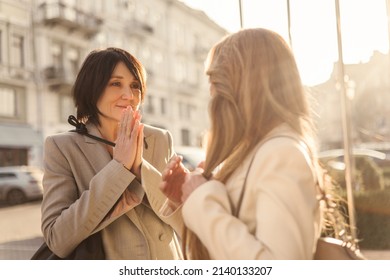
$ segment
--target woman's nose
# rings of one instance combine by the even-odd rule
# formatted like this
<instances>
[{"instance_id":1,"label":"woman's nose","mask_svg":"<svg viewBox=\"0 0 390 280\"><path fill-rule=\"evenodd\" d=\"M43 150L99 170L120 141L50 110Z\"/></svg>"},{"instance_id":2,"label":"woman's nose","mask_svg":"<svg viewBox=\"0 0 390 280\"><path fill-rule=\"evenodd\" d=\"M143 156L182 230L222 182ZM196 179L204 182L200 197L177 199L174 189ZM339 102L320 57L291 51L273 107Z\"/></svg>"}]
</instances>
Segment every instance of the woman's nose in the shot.
<instances>
[{"instance_id":1,"label":"woman's nose","mask_svg":"<svg viewBox=\"0 0 390 280\"><path fill-rule=\"evenodd\" d=\"M134 97L133 93L132 92L131 88L126 88L128 89L124 89L122 96L123 99L133 99Z\"/></svg>"}]
</instances>

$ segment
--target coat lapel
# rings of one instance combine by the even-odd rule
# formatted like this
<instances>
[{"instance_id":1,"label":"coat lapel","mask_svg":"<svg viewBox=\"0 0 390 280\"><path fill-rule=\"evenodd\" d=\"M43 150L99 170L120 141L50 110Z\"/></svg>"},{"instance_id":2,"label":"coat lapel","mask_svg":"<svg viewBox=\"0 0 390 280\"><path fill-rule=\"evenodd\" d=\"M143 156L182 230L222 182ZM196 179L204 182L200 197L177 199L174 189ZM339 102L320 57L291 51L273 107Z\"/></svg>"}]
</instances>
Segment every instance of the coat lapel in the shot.
<instances>
[{"instance_id":1,"label":"coat lapel","mask_svg":"<svg viewBox=\"0 0 390 280\"><path fill-rule=\"evenodd\" d=\"M84 149L86 153L86 156L90 162L95 172L98 173L111 159L110 155L106 148L106 144L100 142L96 140L86 136L84 136ZM96 126L92 124L87 124L88 133L98 137L102 137Z\"/></svg>"},{"instance_id":2,"label":"coat lapel","mask_svg":"<svg viewBox=\"0 0 390 280\"><path fill-rule=\"evenodd\" d=\"M144 144L143 157L146 161L151 162L153 162L154 149L155 143L155 136L152 134L151 133L147 126L145 126L144 129Z\"/></svg>"}]
</instances>

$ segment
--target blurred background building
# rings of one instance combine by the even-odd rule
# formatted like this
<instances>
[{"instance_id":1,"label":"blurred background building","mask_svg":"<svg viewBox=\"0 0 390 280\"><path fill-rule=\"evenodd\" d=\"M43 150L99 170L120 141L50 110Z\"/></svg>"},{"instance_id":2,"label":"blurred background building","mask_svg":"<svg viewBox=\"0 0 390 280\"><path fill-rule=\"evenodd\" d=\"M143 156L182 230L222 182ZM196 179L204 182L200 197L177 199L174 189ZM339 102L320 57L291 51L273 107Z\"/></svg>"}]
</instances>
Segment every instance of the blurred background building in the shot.
<instances>
[{"instance_id":1,"label":"blurred background building","mask_svg":"<svg viewBox=\"0 0 390 280\"><path fill-rule=\"evenodd\" d=\"M379 150L390 150L390 87L389 58L387 54L374 51L369 61L357 64L345 64L346 84L346 88L351 108L352 136L353 142L355 146L364 147ZM337 80L336 62L329 80L322 84L313 87L309 89L313 94L316 103L318 134L321 144L321 150L343 148L343 131L341 121L340 106L341 102L340 97L340 86Z\"/></svg>"},{"instance_id":2,"label":"blurred background building","mask_svg":"<svg viewBox=\"0 0 390 280\"><path fill-rule=\"evenodd\" d=\"M204 61L210 47L222 37L227 34L226 30L219 26L202 12L191 8L177 0L78 0L0 0L0 166L17 165L42 165L43 142L46 136L71 129L67 122L68 115L75 113L71 92L76 73L85 57L92 49L112 46L124 48L139 58L146 68L148 75L148 88L145 103L142 107L144 123L168 129L172 132L175 145L197 146L201 144L203 135L208 126L207 103L209 98L207 77L204 73Z\"/></svg>"},{"instance_id":3,"label":"blurred background building","mask_svg":"<svg viewBox=\"0 0 390 280\"><path fill-rule=\"evenodd\" d=\"M228 32L209 18L204 12L190 8L178 0L0 0L0 166L17 165L34 165L41 166L44 140L46 136L71 129L67 121L68 116L75 113L71 92L76 73L85 57L92 49L113 46L124 48L140 59L147 69L148 77L148 90L143 108L143 122L170 130L177 146L200 146L205 132L208 126L207 105L209 99L207 78L204 72L204 62L209 48ZM390 145L390 65L388 55L375 51L369 61L356 64L345 64L345 73L348 77L347 88L352 114L352 138L355 146L365 145L377 150L378 145ZM340 93L336 63L327 82L308 88L314 97L320 146L321 150L343 148L343 134Z\"/></svg>"}]
</instances>

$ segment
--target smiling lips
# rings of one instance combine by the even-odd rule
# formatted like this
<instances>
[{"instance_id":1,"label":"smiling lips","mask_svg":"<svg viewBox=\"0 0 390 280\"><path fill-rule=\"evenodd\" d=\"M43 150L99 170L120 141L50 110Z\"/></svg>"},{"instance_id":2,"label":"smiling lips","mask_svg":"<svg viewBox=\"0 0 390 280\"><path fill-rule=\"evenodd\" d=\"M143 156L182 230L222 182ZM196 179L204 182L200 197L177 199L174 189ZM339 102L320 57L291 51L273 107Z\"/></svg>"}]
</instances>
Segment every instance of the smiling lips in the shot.
<instances>
[{"instance_id":1,"label":"smiling lips","mask_svg":"<svg viewBox=\"0 0 390 280\"><path fill-rule=\"evenodd\" d=\"M125 109L130 106L134 111L134 107L130 105L116 105L116 107L118 107L122 109Z\"/></svg>"}]
</instances>

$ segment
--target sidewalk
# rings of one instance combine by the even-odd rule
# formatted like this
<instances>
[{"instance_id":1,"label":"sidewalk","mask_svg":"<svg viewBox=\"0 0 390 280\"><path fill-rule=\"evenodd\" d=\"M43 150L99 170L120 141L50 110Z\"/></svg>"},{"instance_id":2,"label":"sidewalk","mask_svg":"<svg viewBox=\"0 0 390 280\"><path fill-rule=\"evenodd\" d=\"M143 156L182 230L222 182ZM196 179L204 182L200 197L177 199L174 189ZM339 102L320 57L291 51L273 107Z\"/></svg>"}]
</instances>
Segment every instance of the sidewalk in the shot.
<instances>
[{"instance_id":1,"label":"sidewalk","mask_svg":"<svg viewBox=\"0 0 390 280\"><path fill-rule=\"evenodd\" d=\"M362 254L369 260L390 260L390 250L361 250Z\"/></svg>"}]
</instances>

